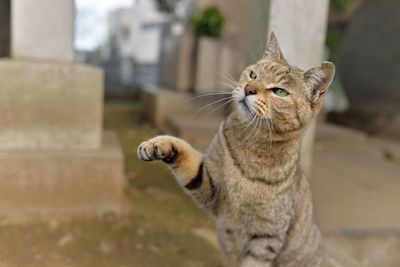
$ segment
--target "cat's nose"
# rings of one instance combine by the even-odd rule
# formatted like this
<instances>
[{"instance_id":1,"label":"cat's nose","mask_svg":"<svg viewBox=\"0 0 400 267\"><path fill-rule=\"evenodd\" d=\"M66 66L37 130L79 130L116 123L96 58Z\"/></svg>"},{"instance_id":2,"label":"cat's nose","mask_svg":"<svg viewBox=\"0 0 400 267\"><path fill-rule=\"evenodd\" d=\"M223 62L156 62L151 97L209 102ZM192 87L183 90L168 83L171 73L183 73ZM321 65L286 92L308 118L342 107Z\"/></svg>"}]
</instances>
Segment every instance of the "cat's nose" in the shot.
<instances>
[{"instance_id":1,"label":"cat's nose","mask_svg":"<svg viewBox=\"0 0 400 267\"><path fill-rule=\"evenodd\" d=\"M256 87L255 87L251 85L247 84L244 89L245 94L246 96L249 95L253 95L257 94L257 90Z\"/></svg>"}]
</instances>

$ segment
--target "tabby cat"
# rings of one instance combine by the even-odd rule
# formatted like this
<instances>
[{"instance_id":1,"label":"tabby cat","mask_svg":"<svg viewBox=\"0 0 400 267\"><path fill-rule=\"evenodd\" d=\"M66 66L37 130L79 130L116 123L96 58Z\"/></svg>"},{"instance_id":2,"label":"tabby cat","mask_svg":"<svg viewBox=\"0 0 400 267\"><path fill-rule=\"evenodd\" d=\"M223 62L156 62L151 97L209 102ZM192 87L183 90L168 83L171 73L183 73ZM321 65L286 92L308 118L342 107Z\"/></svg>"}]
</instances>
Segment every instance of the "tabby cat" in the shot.
<instances>
[{"instance_id":1,"label":"tabby cat","mask_svg":"<svg viewBox=\"0 0 400 267\"><path fill-rule=\"evenodd\" d=\"M323 97L332 81L335 67L331 62L324 62L318 67L303 71L288 64L279 47L277 39L272 32L264 57L255 64L247 67L242 73L237 88L232 92L236 103L233 111L221 124L218 132L203 155L183 140L172 136L158 136L140 144L138 151L139 158L145 161L161 160L169 166L177 181L183 188L211 217L215 224L221 246L233 265L244 267L270 266L279 267L309 267L320 266L322 259L321 233L314 219L312 202L309 184L299 165L300 146L302 135L307 125L320 110L323 102Z\"/></svg>"}]
</instances>

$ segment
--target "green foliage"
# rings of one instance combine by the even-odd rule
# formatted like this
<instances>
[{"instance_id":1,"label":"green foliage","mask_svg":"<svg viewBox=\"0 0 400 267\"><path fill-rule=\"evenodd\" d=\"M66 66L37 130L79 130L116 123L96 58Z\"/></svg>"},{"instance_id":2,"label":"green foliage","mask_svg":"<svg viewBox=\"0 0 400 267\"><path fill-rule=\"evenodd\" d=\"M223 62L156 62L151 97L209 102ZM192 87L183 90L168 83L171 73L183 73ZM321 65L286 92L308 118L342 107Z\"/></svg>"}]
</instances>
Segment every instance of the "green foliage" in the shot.
<instances>
[{"instance_id":1,"label":"green foliage","mask_svg":"<svg viewBox=\"0 0 400 267\"><path fill-rule=\"evenodd\" d=\"M344 34L345 30L340 28L333 27L329 27L327 31L326 42L326 44L329 50L329 60L334 60L338 50L339 46Z\"/></svg>"},{"instance_id":2,"label":"green foliage","mask_svg":"<svg viewBox=\"0 0 400 267\"><path fill-rule=\"evenodd\" d=\"M181 1L179 0L153 0L155 3L159 11L170 14L172 14L176 11L175 10L176 5Z\"/></svg>"},{"instance_id":3,"label":"green foliage","mask_svg":"<svg viewBox=\"0 0 400 267\"><path fill-rule=\"evenodd\" d=\"M198 36L221 37L224 25L224 18L218 7L214 6L209 6L202 10L198 13L190 17L190 21L193 27L195 32Z\"/></svg>"},{"instance_id":4,"label":"green foliage","mask_svg":"<svg viewBox=\"0 0 400 267\"><path fill-rule=\"evenodd\" d=\"M352 10L356 5L358 1L359 0L331 0L330 3L330 14L333 15L340 15L344 13L346 13Z\"/></svg>"},{"instance_id":5,"label":"green foliage","mask_svg":"<svg viewBox=\"0 0 400 267\"><path fill-rule=\"evenodd\" d=\"M330 60L334 60L338 50L341 41L343 37L346 30L345 28L336 26L329 26L326 39L326 44L329 50ZM338 17L342 16L346 14L351 14L358 4L359 0L330 0L330 9L329 13L330 17Z\"/></svg>"}]
</instances>

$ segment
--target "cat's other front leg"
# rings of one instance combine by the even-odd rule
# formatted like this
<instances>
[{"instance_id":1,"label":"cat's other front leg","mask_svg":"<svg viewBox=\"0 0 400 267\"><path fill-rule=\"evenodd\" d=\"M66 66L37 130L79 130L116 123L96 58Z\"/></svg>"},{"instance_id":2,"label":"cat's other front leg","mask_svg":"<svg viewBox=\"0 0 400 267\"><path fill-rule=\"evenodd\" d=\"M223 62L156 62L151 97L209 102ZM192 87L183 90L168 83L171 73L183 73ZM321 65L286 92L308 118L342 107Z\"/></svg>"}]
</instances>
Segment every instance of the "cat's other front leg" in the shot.
<instances>
[{"instance_id":1,"label":"cat's other front leg","mask_svg":"<svg viewBox=\"0 0 400 267\"><path fill-rule=\"evenodd\" d=\"M138 156L141 160L148 161L160 160L167 164L176 178L179 184L201 205L205 208L208 208L215 198L217 189L215 183L208 173L207 169L204 165L202 154L196 150L183 140L175 137L163 135L153 138L140 144L137 151Z\"/></svg>"}]
</instances>

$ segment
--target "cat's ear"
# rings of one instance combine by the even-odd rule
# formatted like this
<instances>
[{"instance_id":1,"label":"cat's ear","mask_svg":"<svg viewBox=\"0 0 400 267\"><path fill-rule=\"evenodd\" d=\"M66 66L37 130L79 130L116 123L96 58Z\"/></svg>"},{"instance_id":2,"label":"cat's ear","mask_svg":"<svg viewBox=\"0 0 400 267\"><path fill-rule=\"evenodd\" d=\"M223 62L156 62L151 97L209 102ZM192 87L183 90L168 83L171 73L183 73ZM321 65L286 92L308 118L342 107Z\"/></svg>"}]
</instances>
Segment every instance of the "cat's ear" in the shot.
<instances>
[{"instance_id":1,"label":"cat's ear","mask_svg":"<svg viewBox=\"0 0 400 267\"><path fill-rule=\"evenodd\" d=\"M266 58L273 61L282 63L283 64L287 64L287 63L281 51L278 40L274 32L271 32L271 34L268 42L267 43L266 49L264 53L265 57Z\"/></svg>"},{"instance_id":2,"label":"cat's ear","mask_svg":"<svg viewBox=\"0 0 400 267\"><path fill-rule=\"evenodd\" d=\"M312 68L306 72L305 72L304 76L311 90L312 94L312 101L315 105L327 91L333 79L335 71L335 67L333 63L329 62L322 62L321 66Z\"/></svg>"}]
</instances>

